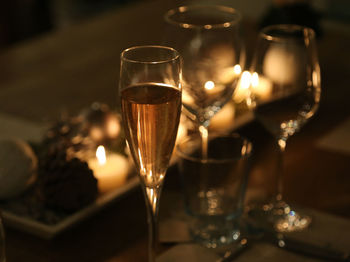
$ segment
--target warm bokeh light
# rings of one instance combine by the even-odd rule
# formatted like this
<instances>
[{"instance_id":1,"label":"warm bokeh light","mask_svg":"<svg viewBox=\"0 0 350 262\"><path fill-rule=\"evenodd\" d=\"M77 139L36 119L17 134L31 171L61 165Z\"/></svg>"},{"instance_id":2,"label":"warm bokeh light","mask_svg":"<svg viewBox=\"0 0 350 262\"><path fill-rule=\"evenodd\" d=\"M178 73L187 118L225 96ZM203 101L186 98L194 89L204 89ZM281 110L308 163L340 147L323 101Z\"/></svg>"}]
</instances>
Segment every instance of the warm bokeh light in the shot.
<instances>
[{"instance_id":1,"label":"warm bokeh light","mask_svg":"<svg viewBox=\"0 0 350 262\"><path fill-rule=\"evenodd\" d=\"M259 77L258 73L254 72L252 75L251 79L251 83L253 87L257 87L259 84Z\"/></svg>"},{"instance_id":2,"label":"warm bokeh light","mask_svg":"<svg viewBox=\"0 0 350 262\"><path fill-rule=\"evenodd\" d=\"M241 74L241 70L242 72L241 67L239 64L236 64L233 68L235 74L237 75Z\"/></svg>"},{"instance_id":3,"label":"warm bokeh light","mask_svg":"<svg viewBox=\"0 0 350 262\"><path fill-rule=\"evenodd\" d=\"M121 127L119 121L117 117L113 115L111 115L107 118L106 123L106 129L107 133L110 138L115 138L119 135Z\"/></svg>"},{"instance_id":4,"label":"warm bokeh light","mask_svg":"<svg viewBox=\"0 0 350 262\"><path fill-rule=\"evenodd\" d=\"M246 71L245 70L242 74L240 85L240 87L245 88L243 89L248 89L250 86L252 77L250 72Z\"/></svg>"},{"instance_id":5,"label":"warm bokeh light","mask_svg":"<svg viewBox=\"0 0 350 262\"><path fill-rule=\"evenodd\" d=\"M106 162L106 155L104 146L100 145L100 147L99 145L96 151L96 156L100 165L104 165Z\"/></svg>"},{"instance_id":6,"label":"warm bokeh light","mask_svg":"<svg viewBox=\"0 0 350 262\"><path fill-rule=\"evenodd\" d=\"M215 87L215 83L212 81L207 81L204 86L206 88L204 89L211 90Z\"/></svg>"}]
</instances>

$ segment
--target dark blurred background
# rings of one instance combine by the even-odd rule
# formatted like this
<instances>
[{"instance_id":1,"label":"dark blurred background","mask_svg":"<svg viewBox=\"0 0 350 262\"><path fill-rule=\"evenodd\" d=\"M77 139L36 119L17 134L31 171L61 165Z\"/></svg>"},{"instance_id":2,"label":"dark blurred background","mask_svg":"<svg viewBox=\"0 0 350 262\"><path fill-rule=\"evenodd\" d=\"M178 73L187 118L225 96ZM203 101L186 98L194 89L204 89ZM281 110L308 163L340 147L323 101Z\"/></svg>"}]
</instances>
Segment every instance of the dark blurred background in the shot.
<instances>
[{"instance_id":1,"label":"dark blurred background","mask_svg":"<svg viewBox=\"0 0 350 262\"><path fill-rule=\"evenodd\" d=\"M82 21L114 8L118 8L127 4L142 0L2 0L0 6L0 48L2 48L27 39L32 38L47 32L60 29Z\"/></svg>"},{"instance_id":2,"label":"dark blurred background","mask_svg":"<svg viewBox=\"0 0 350 262\"><path fill-rule=\"evenodd\" d=\"M109 10L122 7L136 2L145 1L156 1L154 0L2 0L0 6L0 49L2 49L24 40L29 39L54 30L58 30L93 17ZM179 5L197 3L219 2L221 4L228 4L235 7L242 12L244 16L258 18L261 26L263 26L274 23L294 23L306 25L314 28L320 36L322 33L322 28L321 21L326 18L328 25L338 26L342 26L344 30L350 31L350 0L229 0L223 1L197 0L191 1L177 0L173 0L174 4Z\"/></svg>"}]
</instances>

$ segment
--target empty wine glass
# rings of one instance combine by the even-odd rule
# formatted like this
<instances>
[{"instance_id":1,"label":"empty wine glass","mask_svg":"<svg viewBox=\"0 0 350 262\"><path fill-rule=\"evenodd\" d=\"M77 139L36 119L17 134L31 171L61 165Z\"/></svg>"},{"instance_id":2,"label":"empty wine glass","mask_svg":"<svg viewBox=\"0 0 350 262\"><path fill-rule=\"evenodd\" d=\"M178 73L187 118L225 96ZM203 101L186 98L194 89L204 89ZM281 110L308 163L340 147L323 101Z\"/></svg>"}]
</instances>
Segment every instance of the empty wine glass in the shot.
<instances>
[{"instance_id":1,"label":"empty wine glass","mask_svg":"<svg viewBox=\"0 0 350 262\"><path fill-rule=\"evenodd\" d=\"M279 149L279 156L277 180L277 193L274 199L270 202L263 205L264 217L269 224L271 223L277 231L284 232L288 232L301 230L307 227L311 221L311 217L301 214L283 200L282 172L283 166L283 156L288 138L296 133L315 113L319 106L321 90L320 83L320 70L316 48L315 34L312 29L296 25L273 25L263 29L260 33L256 50L252 65L252 84L254 89L254 77L255 79L255 86L259 86L259 81L268 87L270 93L262 99L262 97L254 96L255 106L255 113L257 118L274 136Z\"/></svg>"},{"instance_id":2,"label":"empty wine glass","mask_svg":"<svg viewBox=\"0 0 350 262\"><path fill-rule=\"evenodd\" d=\"M183 103L185 110L189 117L197 122L199 126L199 131L202 137L202 152L205 157L207 150L208 129L211 119L231 98L240 75L244 56L242 54L243 47L240 34L240 24L241 16L235 9L223 6L211 5L194 5L192 6L184 6L170 10L165 15L165 19L167 23L166 35L164 40L165 44L173 47L179 51L184 60L183 71Z\"/></svg>"},{"instance_id":3,"label":"empty wine glass","mask_svg":"<svg viewBox=\"0 0 350 262\"><path fill-rule=\"evenodd\" d=\"M172 48L161 46L137 46L123 51L121 55L120 85L119 94L121 98L121 109L124 129L128 146L139 174L140 179L146 202L149 228L149 262L155 262L157 241L157 223L158 205L165 174L167 170L174 146L177 134L181 110L181 60L178 52Z\"/></svg>"}]
</instances>

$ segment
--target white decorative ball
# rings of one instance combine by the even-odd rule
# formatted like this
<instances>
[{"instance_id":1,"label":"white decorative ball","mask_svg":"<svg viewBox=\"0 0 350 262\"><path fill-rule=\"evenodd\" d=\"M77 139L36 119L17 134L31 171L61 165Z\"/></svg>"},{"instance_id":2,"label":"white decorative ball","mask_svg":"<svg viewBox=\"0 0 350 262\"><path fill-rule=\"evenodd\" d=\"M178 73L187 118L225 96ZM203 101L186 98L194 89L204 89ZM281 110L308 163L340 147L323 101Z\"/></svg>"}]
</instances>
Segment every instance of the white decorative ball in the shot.
<instances>
[{"instance_id":1,"label":"white decorative ball","mask_svg":"<svg viewBox=\"0 0 350 262\"><path fill-rule=\"evenodd\" d=\"M30 186L35 180L37 176L37 171L38 161L36 156L31 147L25 141L18 139L0 139L0 199L6 199L17 196Z\"/></svg>"}]
</instances>

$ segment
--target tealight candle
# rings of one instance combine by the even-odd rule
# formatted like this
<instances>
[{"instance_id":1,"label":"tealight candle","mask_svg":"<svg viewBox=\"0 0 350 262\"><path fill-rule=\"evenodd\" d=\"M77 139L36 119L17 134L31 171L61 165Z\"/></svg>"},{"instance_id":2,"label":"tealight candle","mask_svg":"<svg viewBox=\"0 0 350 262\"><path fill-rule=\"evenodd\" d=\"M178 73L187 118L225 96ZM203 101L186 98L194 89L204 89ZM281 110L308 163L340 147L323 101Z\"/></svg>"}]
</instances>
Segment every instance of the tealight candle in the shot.
<instances>
[{"instance_id":1,"label":"tealight candle","mask_svg":"<svg viewBox=\"0 0 350 262\"><path fill-rule=\"evenodd\" d=\"M259 75L255 72L252 75L249 71L244 71L235 91L233 98L236 103L240 103L244 100L248 98L252 94L256 96L261 100L267 100L270 98L272 91L273 88L272 83L269 79L263 76Z\"/></svg>"},{"instance_id":2,"label":"tealight candle","mask_svg":"<svg viewBox=\"0 0 350 262\"><path fill-rule=\"evenodd\" d=\"M89 167L93 170L95 176L98 181L98 187L100 192L105 192L118 187L122 185L125 181L127 177L129 170L129 163L126 157L113 153L108 153L107 155L103 146L99 146L96 151L96 157L89 160L88 163Z\"/></svg>"},{"instance_id":3,"label":"tealight candle","mask_svg":"<svg viewBox=\"0 0 350 262\"><path fill-rule=\"evenodd\" d=\"M251 79L252 77L250 72L246 71L244 71L241 76L240 80L239 80L236 88L233 95L233 99L236 103L240 103L246 99L247 99L250 94L250 88L252 80Z\"/></svg>"},{"instance_id":4,"label":"tealight candle","mask_svg":"<svg viewBox=\"0 0 350 262\"><path fill-rule=\"evenodd\" d=\"M270 98L272 91L273 85L272 87L272 82L267 78L263 76L260 76L255 72L252 74L251 81L252 92L256 95L262 100L267 100Z\"/></svg>"}]
</instances>

